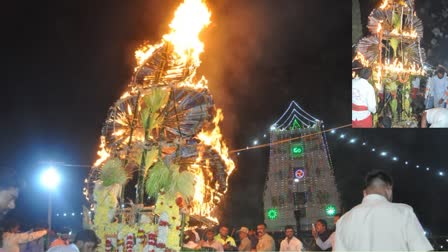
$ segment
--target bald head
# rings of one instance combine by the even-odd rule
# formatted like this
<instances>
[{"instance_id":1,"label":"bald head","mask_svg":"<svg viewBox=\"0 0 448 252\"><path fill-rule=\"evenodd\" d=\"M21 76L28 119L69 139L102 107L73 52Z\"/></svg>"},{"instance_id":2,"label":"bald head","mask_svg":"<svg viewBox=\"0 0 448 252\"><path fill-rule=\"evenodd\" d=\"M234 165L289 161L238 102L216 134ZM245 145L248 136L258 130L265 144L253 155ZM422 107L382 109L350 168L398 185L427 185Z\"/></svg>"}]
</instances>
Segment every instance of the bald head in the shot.
<instances>
[{"instance_id":1,"label":"bald head","mask_svg":"<svg viewBox=\"0 0 448 252\"><path fill-rule=\"evenodd\" d=\"M365 181L365 186L364 195L373 194L378 194L383 196L389 200L390 201L392 201L392 192L393 182L391 176L386 173L387 172L381 171L372 171L367 174Z\"/></svg>"}]
</instances>

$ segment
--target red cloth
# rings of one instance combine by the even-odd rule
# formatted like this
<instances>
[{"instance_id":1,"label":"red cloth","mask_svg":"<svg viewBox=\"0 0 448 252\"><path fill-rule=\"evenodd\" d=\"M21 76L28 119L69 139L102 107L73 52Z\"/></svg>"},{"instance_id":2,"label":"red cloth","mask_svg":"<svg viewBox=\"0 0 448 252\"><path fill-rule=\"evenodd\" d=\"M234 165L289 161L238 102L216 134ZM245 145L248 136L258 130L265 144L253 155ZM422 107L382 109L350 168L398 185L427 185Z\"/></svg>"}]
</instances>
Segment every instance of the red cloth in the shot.
<instances>
[{"instance_id":1,"label":"red cloth","mask_svg":"<svg viewBox=\"0 0 448 252\"><path fill-rule=\"evenodd\" d=\"M372 128L373 124L372 119L372 115L369 115L368 117L362 120L358 120L352 121L352 128Z\"/></svg>"},{"instance_id":2,"label":"red cloth","mask_svg":"<svg viewBox=\"0 0 448 252\"><path fill-rule=\"evenodd\" d=\"M367 106L357 105L356 105L352 103L352 110L355 111L363 111L368 110L368 107Z\"/></svg>"}]
</instances>

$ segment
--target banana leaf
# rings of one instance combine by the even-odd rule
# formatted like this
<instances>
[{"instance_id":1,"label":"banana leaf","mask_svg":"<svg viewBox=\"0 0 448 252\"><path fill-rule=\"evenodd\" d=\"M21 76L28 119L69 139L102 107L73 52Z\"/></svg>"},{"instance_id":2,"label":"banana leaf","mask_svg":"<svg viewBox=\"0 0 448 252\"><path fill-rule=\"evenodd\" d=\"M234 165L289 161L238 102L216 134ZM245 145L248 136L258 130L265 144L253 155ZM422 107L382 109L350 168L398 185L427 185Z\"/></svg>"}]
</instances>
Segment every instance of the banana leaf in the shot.
<instances>
[{"instance_id":1,"label":"banana leaf","mask_svg":"<svg viewBox=\"0 0 448 252\"><path fill-rule=\"evenodd\" d=\"M394 53L394 57L397 57L397 52L398 46L400 42L399 40L395 38L391 38L389 41L390 45L392 48Z\"/></svg>"},{"instance_id":2,"label":"banana leaf","mask_svg":"<svg viewBox=\"0 0 448 252\"><path fill-rule=\"evenodd\" d=\"M392 111L394 118L398 117L397 116L397 108L398 106L397 99L394 98L390 103Z\"/></svg>"},{"instance_id":3,"label":"banana leaf","mask_svg":"<svg viewBox=\"0 0 448 252\"><path fill-rule=\"evenodd\" d=\"M124 168L123 164L121 160L117 158L115 158L107 161L102 168L101 171L100 179L103 181L103 185L107 187L108 186L112 186L110 185L117 184L124 185L129 178L129 177L127 173Z\"/></svg>"}]
</instances>

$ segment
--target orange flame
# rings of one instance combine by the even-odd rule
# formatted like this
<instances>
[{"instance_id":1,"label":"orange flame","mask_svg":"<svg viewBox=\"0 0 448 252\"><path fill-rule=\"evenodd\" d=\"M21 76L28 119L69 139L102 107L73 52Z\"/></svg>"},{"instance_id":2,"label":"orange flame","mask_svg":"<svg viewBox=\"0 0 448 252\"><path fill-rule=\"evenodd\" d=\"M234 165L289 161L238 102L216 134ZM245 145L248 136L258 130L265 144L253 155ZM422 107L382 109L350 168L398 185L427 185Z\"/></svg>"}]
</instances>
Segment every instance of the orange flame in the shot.
<instances>
[{"instance_id":1,"label":"orange flame","mask_svg":"<svg viewBox=\"0 0 448 252\"><path fill-rule=\"evenodd\" d=\"M110 154L106 151L105 147L106 145L106 141L104 136L101 136L100 140L101 140L100 146L100 150L97 153L99 157L95 162L93 166L93 167L97 167L100 165L109 158Z\"/></svg>"}]
</instances>

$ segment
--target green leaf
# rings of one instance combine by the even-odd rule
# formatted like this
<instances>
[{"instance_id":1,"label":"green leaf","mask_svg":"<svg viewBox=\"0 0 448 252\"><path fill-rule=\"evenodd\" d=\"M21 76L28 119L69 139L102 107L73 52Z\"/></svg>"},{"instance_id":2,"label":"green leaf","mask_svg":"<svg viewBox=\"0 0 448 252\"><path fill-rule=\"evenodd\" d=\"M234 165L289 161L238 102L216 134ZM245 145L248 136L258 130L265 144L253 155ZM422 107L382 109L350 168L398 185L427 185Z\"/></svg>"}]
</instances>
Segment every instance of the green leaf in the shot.
<instances>
[{"instance_id":1,"label":"green leaf","mask_svg":"<svg viewBox=\"0 0 448 252\"><path fill-rule=\"evenodd\" d=\"M153 147L147 152L146 157L144 171L144 177L148 176L147 175L148 169L155 163L155 159L157 158L159 152L157 147Z\"/></svg>"},{"instance_id":2,"label":"green leaf","mask_svg":"<svg viewBox=\"0 0 448 252\"><path fill-rule=\"evenodd\" d=\"M166 188L167 184L168 186L170 182L170 171L163 161L158 161L154 166L153 168L149 170L148 175L148 177L146 181L146 191L149 196L155 197L162 188Z\"/></svg>"},{"instance_id":3,"label":"green leaf","mask_svg":"<svg viewBox=\"0 0 448 252\"><path fill-rule=\"evenodd\" d=\"M395 29L399 30L401 27L401 18L399 14L397 13L395 13L394 12L392 21L393 25L394 29Z\"/></svg>"},{"instance_id":4,"label":"green leaf","mask_svg":"<svg viewBox=\"0 0 448 252\"><path fill-rule=\"evenodd\" d=\"M390 42L390 46L393 48L394 56L395 57L397 57L397 51L399 43L399 40L395 38L391 38L389 42Z\"/></svg>"},{"instance_id":5,"label":"green leaf","mask_svg":"<svg viewBox=\"0 0 448 252\"><path fill-rule=\"evenodd\" d=\"M107 161L102 168L101 171L100 179L103 181L103 185L107 187L111 185L116 184L124 185L129 178L128 174L127 173L124 168L121 160L117 158L115 158Z\"/></svg>"},{"instance_id":6,"label":"green leaf","mask_svg":"<svg viewBox=\"0 0 448 252\"><path fill-rule=\"evenodd\" d=\"M174 165L170 168L172 168L172 176L171 183L168 189L167 193L168 193L174 196L177 194L175 193L179 193L186 199L190 199L194 196L195 188L194 190L195 177L192 173L187 171L179 172L178 167L177 165Z\"/></svg>"}]
</instances>

